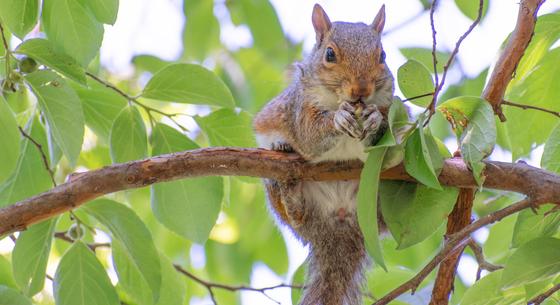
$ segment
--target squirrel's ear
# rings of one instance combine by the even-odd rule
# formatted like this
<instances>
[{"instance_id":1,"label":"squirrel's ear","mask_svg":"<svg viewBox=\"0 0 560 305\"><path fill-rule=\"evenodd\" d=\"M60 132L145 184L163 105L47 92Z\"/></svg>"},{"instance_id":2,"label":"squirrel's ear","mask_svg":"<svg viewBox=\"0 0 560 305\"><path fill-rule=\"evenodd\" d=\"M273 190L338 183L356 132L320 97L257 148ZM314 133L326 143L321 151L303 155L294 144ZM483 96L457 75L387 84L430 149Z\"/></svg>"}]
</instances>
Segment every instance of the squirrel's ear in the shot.
<instances>
[{"instance_id":1,"label":"squirrel's ear","mask_svg":"<svg viewBox=\"0 0 560 305\"><path fill-rule=\"evenodd\" d=\"M381 34L383 30L385 22L385 5L383 4L376 16L374 20L371 25L371 26L377 33Z\"/></svg>"},{"instance_id":2,"label":"squirrel's ear","mask_svg":"<svg viewBox=\"0 0 560 305\"><path fill-rule=\"evenodd\" d=\"M323 9L319 4L315 4L313 10L312 17L312 21L316 34L317 43L321 42L325 35L331 28L331 23L329 18L326 13Z\"/></svg>"}]
</instances>

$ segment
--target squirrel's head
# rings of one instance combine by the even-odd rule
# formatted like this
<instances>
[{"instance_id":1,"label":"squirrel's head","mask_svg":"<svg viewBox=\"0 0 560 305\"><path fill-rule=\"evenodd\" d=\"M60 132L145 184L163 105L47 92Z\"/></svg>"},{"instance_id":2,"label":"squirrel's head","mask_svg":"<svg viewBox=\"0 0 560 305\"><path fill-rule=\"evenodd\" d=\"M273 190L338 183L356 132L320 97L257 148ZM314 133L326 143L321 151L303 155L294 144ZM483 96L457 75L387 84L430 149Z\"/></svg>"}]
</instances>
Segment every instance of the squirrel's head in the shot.
<instances>
[{"instance_id":1,"label":"squirrel's head","mask_svg":"<svg viewBox=\"0 0 560 305\"><path fill-rule=\"evenodd\" d=\"M316 34L316 43L311 56L314 77L322 86L335 93L341 101L356 101L361 100L365 102L372 99L376 92L385 87L387 81L392 82L392 78L385 63L385 56L380 39L385 21L385 10L383 5L372 23L368 25L362 23L332 22L319 4L315 4L312 16L312 21Z\"/></svg>"}]
</instances>

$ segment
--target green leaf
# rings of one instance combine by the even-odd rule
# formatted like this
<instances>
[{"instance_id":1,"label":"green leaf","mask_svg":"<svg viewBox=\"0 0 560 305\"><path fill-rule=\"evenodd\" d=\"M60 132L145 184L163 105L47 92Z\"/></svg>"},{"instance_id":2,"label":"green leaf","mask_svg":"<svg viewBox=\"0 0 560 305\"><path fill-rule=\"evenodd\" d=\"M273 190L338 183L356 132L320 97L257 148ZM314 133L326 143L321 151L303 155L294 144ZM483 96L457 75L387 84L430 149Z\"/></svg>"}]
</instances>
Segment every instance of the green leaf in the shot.
<instances>
[{"instance_id":1,"label":"green leaf","mask_svg":"<svg viewBox=\"0 0 560 305\"><path fill-rule=\"evenodd\" d=\"M367 291L376 298L380 298L399 286L414 276L414 272L413 272L408 269L404 268L400 267L389 267L387 272L385 272L379 268L373 268L368 271L366 276L367 278ZM409 303L400 302L395 300L396 301L391 301L391 305L404 305Z\"/></svg>"},{"instance_id":2,"label":"green leaf","mask_svg":"<svg viewBox=\"0 0 560 305\"><path fill-rule=\"evenodd\" d=\"M32 304L31 300L23 295L18 291L14 289L1 285L0 286L0 305L32 305Z\"/></svg>"},{"instance_id":3,"label":"green leaf","mask_svg":"<svg viewBox=\"0 0 560 305\"><path fill-rule=\"evenodd\" d=\"M357 209L358 221L362 232L363 232L366 249L369 254L378 265L387 270L384 260L379 238L378 225L378 190L382 161L387 150L387 147L380 147L370 151L361 174L359 188L357 196Z\"/></svg>"},{"instance_id":4,"label":"green leaf","mask_svg":"<svg viewBox=\"0 0 560 305\"><path fill-rule=\"evenodd\" d=\"M85 120L86 125L99 137L108 143L111 129L113 123L121 111L126 107L127 103L126 99L112 90L101 88L90 89L82 88L77 88L76 91L82 102Z\"/></svg>"},{"instance_id":5,"label":"green leaf","mask_svg":"<svg viewBox=\"0 0 560 305\"><path fill-rule=\"evenodd\" d=\"M517 305L526 304L524 290L518 288L510 289L505 291L500 289L500 279L503 278L504 274L503 270L498 270L489 274L478 281L466 291L460 303L460 304L477 305Z\"/></svg>"},{"instance_id":6,"label":"green leaf","mask_svg":"<svg viewBox=\"0 0 560 305\"><path fill-rule=\"evenodd\" d=\"M380 188L380 199L383 217L391 233L398 244L398 249L404 249L420 242L432 235L447 219L455 204L458 194L458 188L445 187L441 190L432 189L419 184L401 181L383 181Z\"/></svg>"},{"instance_id":7,"label":"green leaf","mask_svg":"<svg viewBox=\"0 0 560 305\"><path fill-rule=\"evenodd\" d=\"M57 220L58 219L54 218L34 225L20 234L17 240L16 245L12 253L12 260L14 277L19 287L26 295L31 296L35 295L43 289L45 278L48 259L50 252L54 231Z\"/></svg>"},{"instance_id":8,"label":"green leaf","mask_svg":"<svg viewBox=\"0 0 560 305\"><path fill-rule=\"evenodd\" d=\"M15 51L15 53L26 55L43 64L56 70L65 76L81 84L86 85L86 77L83 68L71 57L55 49L48 40L37 38L27 40L20 44Z\"/></svg>"},{"instance_id":9,"label":"green leaf","mask_svg":"<svg viewBox=\"0 0 560 305\"><path fill-rule=\"evenodd\" d=\"M186 293L186 287L184 280L181 276L175 269L171 261L167 257L160 253L161 270L162 274L162 279L161 292L159 300L157 305L180 305L184 304Z\"/></svg>"},{"instance_id":10,"label":"green leaf","mask_svg":"<svg viewBox=\"0 0 560 305\"><path fill-rule=\"evenodd\" d=\"M161 271L159 257L152 239L150 232L140 218L129 208L117 202L106 199L101 199L90 202L82 208L94 217L111 231L112 235L122 243L138 269L150 287L155 301L159 298L161 283Z\"/></svg>"},{"instance_id":11,"label":"green leaf","mask_svg":"<svg viewBox=\"0 0 560 305\"><path fill-rule=\"evenodd\" d=\"M403 56L409 60L413 59L421 63L426 67L428 67L430 72L433 73L433 63L432 48L420 48L414 47L412 48L403 48L399 49ZM438 62L437 67L437 72L439 73L443 72L443 66L448 60L451 55L447 52L436 51L436 57Z\"/></svg>"},{"instance_id":12,"label":"green leaf","mask_svg":"<svg viewBox=\"0 0 560 305\"><path fill-rule=\"evenodd\" d=\"M552 171L556 173L560 173L560 124L555 127L545 144L543 154L541 160L541 167L547 170Z\"/></svg>"},{"instance_id":13,"label":"green leaf","mask_svg":"<svg viewBox=\"0 0 560 305\"><path fill-rule=\"evenodd\" d=\"M455 0L455 3L459 9L463 14L469 18L474 21L477 18L479 10L480 4L478 0ZM488 0L484 0L483 5L482 13L481 15L481 19L484 18L487 12L489 6L489 2Z\"/></svg>"},{"instance_id":14,"label":"green leaf","mask_svg":"<svg viewBox=\"0 0 560 305\"><path fill-rule=\"evenodd\" d=\"M37 23L39 10L39 0L0 0L0 17L12 33L19 38L23 40L26 34L30 32Z\"/></svg>"},{"instance_id":15,"label":"green leaf","mask_svg":"<svg viewBox=\"0 0 560 305\"><path fill-rule=\"evenodd\" d=\"M204 177L206 178L187 179L163 183L152 186L152 208L157 219L169 229L186 238L201 244L206 241L218 217L220 211L223 194L223 183L221 177ZM151 143L153 148L152 154L157 155L200 148L184 135L167 125L157 124L152 133Z\"/></svg>"},{"instance_id":16,"label":"green leaf","mask_svg":"<svg viewBox=\"0 0 560 305\"><path fill-rule=\"evenodd\" d=\"M307 264L304 262L298 267L292 276L292 278L290 284L293 286L303 286L305 283L305 275L307 267ZM297 289L293 288L295 289L291 289L291 299L293 304L299 304L300 299L302 294L302 289Z\"/></svg>"},{"instance_id":17,"label":"green leaf","mask_svg":"<svg viewBox=\"0 0 560 305\"><path fill-rule=\"evenodd\" d=\"M73 57L85 68L96 55L100 49L103 38L104 29L102 24L98 22L93 14L89 9L87 3L92 0L43 0L42 25L49 39L58 50Z\"/></svg>"},{"instance_id":18,"label":"green leaf","mask_svg":"<svg viewBox=\"0 0 560 305\"><path fill-rule=\"evenodd\" d=\"M97 20L102 23L114 25L116 20L119 6L119 0L90 0L85 3L89 8Z\"/></svg>"},{"instance_id":19,"label":"green leaf","mask_svg":"<svg viewBox=\"0 0 560 305\"><path fill-rule=\"evenodd\" d=\"M560 48L556 48L546 54L535 68L527 75L523 81L516 84L507 94L506 99L518 102L532 106L540 107L555 111L560 111L560 105L554 101L560 100L560 83L556 80L560 79L560 65L556 64L560 61ZM558 122L557 118L547 113L540 111L529 111L516 107L509 107L505 106L503 111L508 120L503 124L506 139L504 142L509 143L514 160L520 157L528 155L532 147L544 143Z\"/></svg>"},{"instance_id":20,"label":"green leaf","mask_svg":"<svg viewBox=\"0 0 560 305\"><path fill-rule=\"evenodd\" d=\"M152 292L148 283L138 268L135 264L133 259L122 244L118 239L114 239L111 244L113 264L118 276L119 281L118 284L135 303L143 305L150 305L154 303Z\"/></svg>"},{"instance_id":21,"label":"green leaf","mask_svg":"<svg viewBox=\"0 0 560 305\"><path fill-rule=\"evenodd\" d=\"M405 158L404 162L406 170L408 173L420 182L427 186L438 190L442 190L438 180L438 173L443 163L443 160L439 152L436 142L430 134L425 134L425 131L417 128L407 140L405 148ZM423 120L419 120L418 126L423 126Z\"/></svg>"},{"instance_id":22,"label":"green leaf","mask_svg":"<svg viewBox=\"0 0 560 305\"><path fill-rule=\"evenodd\" d=\"M399 68L397 74L399 87L406 98L410 98L430 93L434 91L434 85L431 74L423 64L415 60L411 59ZM411 100L412 103L421 107L425 107L429 105L432 100L432 96L426 96L428 97L419 98Z\"/></svg>"},{"instance_id":23,"label":"green leaf","mask_svg":"<svg viewBox=\"0 0 560 305\"><path fill-rule=\"evenodd\" d=\"M491 154L496 142L496 137L497 133L493 110L487 102L477 97L468 97L462 96L447 101L439 105L437 109L441 111L454 128L457 135L460 140L460 148L462 156L472 170L475 179L480 186L484 180L482 174L485 164L481 161Z\"/></svg>"},{"instance_id":24,"label":"green leaf","mask_svg":"<svg viewBox=\"0 0 560 305\"><path fill-rule=\"evenodd\" d=\"M144 70L154 74L162 69L167 66L171 64L171 62L167 61L155 56L151 55L141 54L143 55L137 55L132 58L132 62L137 69Z\"/></svg>"},{"instance_id":25,"label":"green leaf","mask_svg":"<svg viewBox=\"0 0 560 305\"><path fill-rule=\"evenodd\" d=\"M194 119L207 136L209 141L212 146L228 146L251 147L255 147L256 143L253 135L252 126L252 117L246 112L242 111L238 113L229 109L220 109L204 117L195 116Z\"/></svg>"},{"instance_id":26,"label":"green leaf","mask_svg":"<svg viewBox=\"0 0 560 305\"><path fill-rule=\"evenodd\" d=\"M536 213L530 210L525 210L519 213L514 228L512 242L512 247L518 247L529 241L539 237L547 237L552 236L557 233L558 228L560 224L560 213L545 214L549 209L540 208Z\"/></svg>"},{"instance_id":27,"label":"green leaf","mask_svg":"<svg viewBox=\"0 0 560 305\"><path fill-rule=\"evenodd\" d=\"M147 98L151 98L164 101L194 104L198 104L228 107L230 108L234 106L234 101L231 92L223 82L212 72L201 66L192 64L174 64L166 67L155 74L145 87L142 95Z\"/></svg>"},{"instance_id":28,"label":"green leaf","mask_svg":"<svg viewBox=\"0 0 560 305\"><path fill-rule=\"evenodd\" d=\"M239 90L240 97L236 100L239 106L248 111L254 113L258 111L269 101L280 93L287 86L284 70L284 66L279 66L270 60L263 51L255 48L244 48L235 53L235 58L246 78L246 83ZM229 75L229 77L235 79L236 75ZM233 81L231 87L237 82ZM227 69L225 72L228 73Z\"/></svg>"},{"instance_id":29,"label":"green leaf","mask_svg":"<svg viewBox=\"0 0 560 305\"><path fill-rule=\"evenodd\" d=\"M51 180L45 167L40 153L36 146L28 140L22 140L20 148L20 155L17 161L16 167L12 174L0 187L0 207L2 207L47 190L51 187ZM26 133L30 135L33 139L42 145L42 147L46 147L47 143L44 130L38 120L31 118L25 129Z\"/></svg>"},{"instance_id":30,"label":"green leaf","mask_svg":"<svg viewBox=\"0 0 560 305\"><path fill-rule=\"evenodd\" d=\"M0 182L5 181L12 173L15 170L20 151L20 135L15 117L12 111L2 95L0 95L0 131L0 143L2 143L2 148L0 149L2 158L2 162L0 162Z\"/></svg>"},{"instance_id":31,"label":"green leaf","mask_svg":"<svg viewBox=\"0 0 560 305\"><path fill-rule=\"evenodd\" d=\"M220 45L220 25L217 19L214 15L214 4L212 1L200 0L195 1L191 0L185 0L183 6L186 19L183 35L184 53L184 57L201 61L210 55L210 51L214 49ZM205 31L201 31L202 27Z\"/></svg>"},{"instance_id":32,"label":"green leaf","mask_svg":"<svg viewBox=\"0 0 560 305\"><path fill-rule=\"evenodd\" d=\"M0 286L6 286L12 288L17 288L17 286L13 275L11 262L4 256L0 255Z\"/></svg>"},{"instance_id":33,"label":"green leaf","mask_svg":"<svg viewBox=\"0 0 560 305\"><path fill-rule=\"evenodd\" d=\"M145 158L148 152L146 130L141 116L136 106L129 106L122 109L112 124L111 131L109 136L111 157L113 163L118 163Z\"/></svg>"},{"instance_id":34,"label":"green leaf","mask_svg":"<svg viewBox=\"0 0 560 305\"><path fill-rule=\"evenodd\" d=\"M37 98L40 108L45 115L48 125L49 131L53 136L55 141L72 165L75 165L81 150L84 133L84 120L82 106L79 98L73 89L58 75L52 71L42 70L26 75L26 79Z\"/></svg>"},{"instance_id":35,"label":"green leaf","mask_svg":"<svg viewBox=\"0 0 560 305\"><path fill-rule=\"evenodd\" d=\"M235 2L227 3L229 9L232 15L240 16L250 29L255 47L261 49L264 53L269 55L270 60L287 63L289 53L287 40L275 10L270 1L241 0Z\"/></svg>"},{"instance_id":36,"label":"green leaf","mask_svg":"<svg viewBox=\"0 0 560 305\"><path fill-rule=\"evenodd\" d=\"M530 241L524 244L515 251L506 263L503 272L501 284L504 287L510 287L534 282L555 276L560 272L560 245L560 239L548 237L542 237Z\"/></svg>"},{"instance_id":37,"label":"green leaf","mask_svg":"<svg viewBox=\"0 0 560 305\"><path fill-rule=\"evenodd\" d=\"M70 249L63 256L58 266L55 276L53 287L56 305L119 305L120 302L116 292L104 268L98 260L93 252L82 242L79 241L74 243Z\"/></svg>"},{"instance_id":38,"label":"green leaf","mask_svg":"<svg viewBox=\"0 0 560 305\"><path fill-rule=\"evenodd\" d=\"M516 77L511 80L509 88L512 88L524 80L528 73L532 71L542 58L549 52L550 48L560 37L560 13L556 12L555 13L545 14L538 17L537 20L531 42L527 48L516 69Z\"/></svg>"}]
</instances>

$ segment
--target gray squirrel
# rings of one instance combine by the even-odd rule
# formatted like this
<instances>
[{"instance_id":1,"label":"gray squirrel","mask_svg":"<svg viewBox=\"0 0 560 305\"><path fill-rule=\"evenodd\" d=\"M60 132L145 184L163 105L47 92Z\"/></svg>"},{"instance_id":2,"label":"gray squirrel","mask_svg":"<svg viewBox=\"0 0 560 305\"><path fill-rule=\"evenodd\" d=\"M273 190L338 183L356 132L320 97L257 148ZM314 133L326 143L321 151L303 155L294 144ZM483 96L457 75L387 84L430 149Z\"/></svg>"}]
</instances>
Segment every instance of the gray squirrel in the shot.
<instances>
[{"instance_id":1,"label":"gray squirrel","mask_svg":"<svg viewBox=\"0 0 560 305\"><path fill-rule=\"evenodd\" d=\"M371 24L339 22L332 22L320 5L315 4L312 15L312 21L316 35L316 43L311 53L301 62L295 64L295 72L291 84L281 93L267 104L255 117L254 126L259 146L274 150L296 152L309 162L336 161L359 159L364 161L367 156L363 149L378 141L387 128L387 113L392 101L394 90L394 79L385 62L385 55L381 42L381 35L385 21L385 11L383 5ZM358 224L356 213L356 197L359 180L325 181L286 181L264 180L269 205L281 224L287 225L303 242L310 244L309 267L301 305L361 305L361 291L365 269L368 259L364 246L363 236Z\"/></svg>"}]
</instances>

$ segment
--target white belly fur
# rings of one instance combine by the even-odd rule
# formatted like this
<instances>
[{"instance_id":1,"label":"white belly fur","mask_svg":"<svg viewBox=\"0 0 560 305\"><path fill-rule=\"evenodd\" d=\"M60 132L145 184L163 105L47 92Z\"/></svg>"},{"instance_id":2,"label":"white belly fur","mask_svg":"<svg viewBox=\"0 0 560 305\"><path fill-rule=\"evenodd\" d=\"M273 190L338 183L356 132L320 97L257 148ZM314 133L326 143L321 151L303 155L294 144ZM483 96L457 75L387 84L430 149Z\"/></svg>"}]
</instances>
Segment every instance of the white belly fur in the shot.
<instances>
[{"instance_id":1,"label":"white belly fur","mask_svg":"<svg viewBox=\"0 0 560 305\"><path fill-rule=\"evenodd\" d=\"M309 181L303 182L303 192L306 203L315 204L326 215L331 215L336 213L340 208L344 208L346 211L351 212L355 211L356 205L356 196L359 184L359 180L344 180L342 181L323 181L319 182ZM364 152L364 145L357 139L351 138L347 136L340 136L337 144L331 149L319 157L311 161L313 162L346 160L359 159L363 161L367 158L367 153ZM284 141L280 134L275 133L257 135L257 141L260 147L271 149L271 144Z\"/></svg>"},{"instance_id":2,"label":"white belly fur","mask_svg":"<svg viewBox=\"0 0 560 305\"><path fill-rule=\"evenodd\" d=\"M331 161L348 160L359 159L365 162L367 155L364 146L359 139L352 138L348 136L344 135L339 137L337 144L332 148L319 157L312 160L314 162Z\"/></svg>"},{"instance_id":3,"label":"white belly fur","mask_svg":"<svg viewBox=\"0 0 560 305\"><path fill-rule=\"evenodd\" d=\"M341 208L349 212L353 212L356 207L356 196L359 184L359 180L344 180L342 181L320 181L322 182L309 181L303 182L303 192L306 204L307 203L315 204L322 213L326 215L336 215L337 211Z\"/></svg>"}]
</instances>

